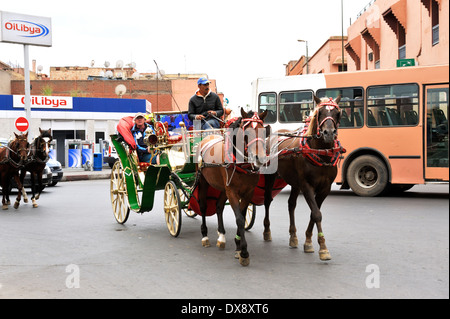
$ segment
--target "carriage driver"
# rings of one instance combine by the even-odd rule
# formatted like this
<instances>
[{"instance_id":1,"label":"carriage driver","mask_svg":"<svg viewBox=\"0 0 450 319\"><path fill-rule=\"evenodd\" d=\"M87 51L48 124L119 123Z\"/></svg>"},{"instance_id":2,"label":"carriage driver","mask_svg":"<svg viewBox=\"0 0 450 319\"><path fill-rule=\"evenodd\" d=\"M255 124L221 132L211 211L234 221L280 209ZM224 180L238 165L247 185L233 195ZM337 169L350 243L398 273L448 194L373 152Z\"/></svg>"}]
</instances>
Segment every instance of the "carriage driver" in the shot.
<instances>
[{"instance_id":1,"label":"carriage driver","mask_svg":"<svg viewBox=\"0 0 450 319\"><path fill-rule=\"evenodd\" d=\"M201 129L205 130L215 128L220 128L220 123L218 119L224 114L222 103L218 95L210 90L209 86L210 82L206 77L202 77L197 81L198 89L195 94L190 99L188 113L189 119L194 122L195 129ZM199 128L199 121L200 121L201 125Z\"/></svg>"},{"instance_id":2,"label":"carriage driver","mask_svg":"<svg viewBox=\"0 0 450 319\"><path fill-rule=\"evenodd\" d=\"M137 113L134 118L135 125L131 128L131 132L135 140L137 147L137 151L138 157L140 162L144 162L149 163L151 159L151 164L159 164L159 156L157 155L152 158L152 154L150 150L150 147L145 144L144 139L147 128L154 132L154 130L152 126L146 122L145 114L141 113Z\"/></svg>"}]
</instances>

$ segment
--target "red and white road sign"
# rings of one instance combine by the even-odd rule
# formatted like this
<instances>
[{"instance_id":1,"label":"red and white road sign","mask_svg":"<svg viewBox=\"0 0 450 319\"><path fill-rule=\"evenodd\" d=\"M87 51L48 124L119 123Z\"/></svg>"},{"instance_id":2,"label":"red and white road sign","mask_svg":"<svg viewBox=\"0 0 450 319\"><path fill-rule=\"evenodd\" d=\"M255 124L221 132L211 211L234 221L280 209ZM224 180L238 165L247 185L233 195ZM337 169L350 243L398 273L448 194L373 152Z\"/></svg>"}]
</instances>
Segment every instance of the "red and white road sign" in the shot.
<instances>
[{"instance_id":1,"label":"red and white road sign","mask_svg":"<svg viewBox=\"0 0 450 319\"><path fill-rule=\"evenodd\" d=\"M29 126L29 124L28 120L24 117L20 117L16 119L15 124L16 129L20 131L20 132L24 132L28 130Z\"/></svg>"}]
</instances>

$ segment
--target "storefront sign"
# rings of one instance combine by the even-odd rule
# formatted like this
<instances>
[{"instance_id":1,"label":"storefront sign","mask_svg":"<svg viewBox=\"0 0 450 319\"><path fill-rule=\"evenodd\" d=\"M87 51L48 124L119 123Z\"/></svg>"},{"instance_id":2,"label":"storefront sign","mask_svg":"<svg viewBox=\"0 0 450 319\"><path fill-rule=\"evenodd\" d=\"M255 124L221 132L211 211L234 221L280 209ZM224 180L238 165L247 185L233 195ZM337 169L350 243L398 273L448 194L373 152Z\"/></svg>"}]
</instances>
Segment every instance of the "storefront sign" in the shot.
<instances>
[{"instance_id":1,"label":"storefront sign","mask_svg":"<svg viewBox=\"0 0 450 319\"><path fill-rule=\"evenodd\" d=\"M73 109L73 97L47 96L31 96L31 108L52 109ZM25 108L25 95L13 95L13 108Z\"/></svg>"}]
</instances>

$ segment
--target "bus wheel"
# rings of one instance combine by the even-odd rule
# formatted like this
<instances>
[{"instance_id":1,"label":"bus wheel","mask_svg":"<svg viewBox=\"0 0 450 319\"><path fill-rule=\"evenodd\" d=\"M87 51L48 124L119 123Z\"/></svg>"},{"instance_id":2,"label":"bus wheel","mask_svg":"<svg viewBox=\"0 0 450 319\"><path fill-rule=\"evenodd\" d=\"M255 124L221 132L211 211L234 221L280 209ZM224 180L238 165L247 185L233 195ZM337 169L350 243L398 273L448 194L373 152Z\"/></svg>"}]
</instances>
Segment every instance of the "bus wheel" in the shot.
<instances>
[{"instance_id":1,"label":"bus wheel","mask_svg":"<svg viewBox=\"0 0 450 319\"><path fill-rule=\"evenodd\" d=\"M360 196L372 197L379 195L388 188L388 171L386 165L378 157L370 155L365 155L357 158L349 165L347 176L347 181L353 192Z\"/></svg>"}]
</instances>

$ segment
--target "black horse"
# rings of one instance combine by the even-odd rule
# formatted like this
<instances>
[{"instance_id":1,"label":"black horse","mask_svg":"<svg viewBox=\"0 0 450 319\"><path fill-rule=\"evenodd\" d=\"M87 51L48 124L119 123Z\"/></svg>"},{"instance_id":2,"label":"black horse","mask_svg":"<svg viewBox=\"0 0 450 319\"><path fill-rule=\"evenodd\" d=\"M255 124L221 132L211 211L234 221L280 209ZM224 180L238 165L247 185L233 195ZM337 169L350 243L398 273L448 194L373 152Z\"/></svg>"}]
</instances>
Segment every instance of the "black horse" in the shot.
<instances>
[{"instance_id":1,"label":"black horse","mask_svg":"<svg viewBox=\"0 0 450 319\"><path fill-rule=\"evenodd\" d=\"M330 192L332 184L337 174L337 164L341 153L345 152L337 140L338 127L340 122L341 114L339 106L340 96L334 101L328 98L321 100L314 96L318 105L314 111L308 127L304 131L289 132L285 131L283 138L277 143L278 165L277 173L270 175L266 175L265 194L264 202L266 213L264 221L264 240L271 240L269 213L270 204L272 200L271 190L278 173L292 188L288 202L290 221L290 247L298 247L294 215L298 194L302 192L311 211L310 221L306 233L306 240L304 246L304 251L313 254L314 250L311 239L314 225L317 225L318 237L318 242L320 246L319 254L320 260L330 260L331 256L325 244L325 239L322 228L322 214L320 208L323 202Z\"/></svg>"},{"instance_id":2,"label":"black horse","mask_svg":"<svg viewBox=\"0 0 450 319\"><path fill-rule=\"evenodd\" d=\"M21 194L23 194L25 200L26 195L18 174L19 169L26 163L27 159L29 145L28 140L28 133L19 135L15 133L15 139L9 143L6 147L0 148L0 177L3 195L2 202L2 209L7 210L9 204L10 206L9 194L11 186L10 181L14 176L19 192L14 207L18 208L21 198Z\"/></svg>"},{"instance_id":3,"label":"black horse","mask_svg":"<svg viewBox=\"0 0 450 319\"><path fill-rule=\"evenodd\" d=\"M27 171L30 172L31 185L32 197L31 197L33 208L39 207L36 202L39 198L41 193L44 188L42 184L42 175L48 159L49 148L49 144L52 140L51 129L47 130L42 130L39 127L40 135L34 139L31 145L29 156L27 162L21 170L20 178L22 185ZM36 186L36 179L37 181L37 189Z\"/></svg>"}]
</instances>

